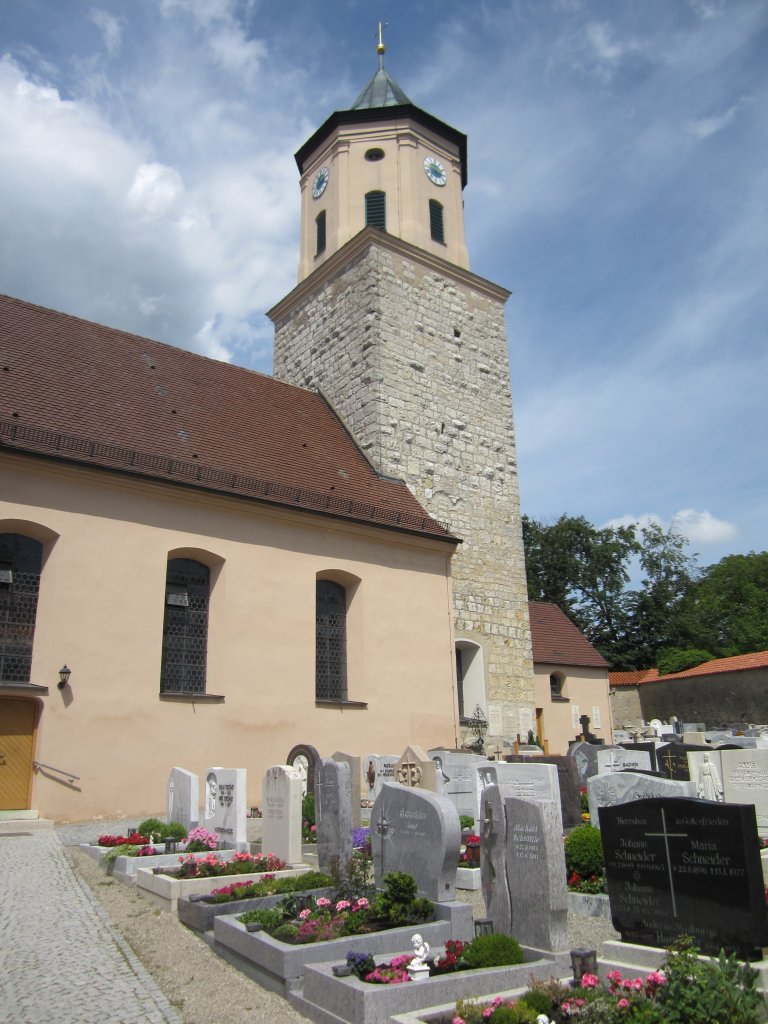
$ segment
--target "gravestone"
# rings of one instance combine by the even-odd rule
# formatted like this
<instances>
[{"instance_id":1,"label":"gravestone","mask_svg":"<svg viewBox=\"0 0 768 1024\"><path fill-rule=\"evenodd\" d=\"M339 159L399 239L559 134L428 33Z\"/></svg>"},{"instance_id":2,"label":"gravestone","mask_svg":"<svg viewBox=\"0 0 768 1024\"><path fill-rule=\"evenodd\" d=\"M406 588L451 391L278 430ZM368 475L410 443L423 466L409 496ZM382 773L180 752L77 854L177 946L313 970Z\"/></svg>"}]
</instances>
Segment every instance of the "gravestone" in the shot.
<instances>
[{"instance_id":1,"label":"gravestone","mask_svg":"<svg viewBox=\"0 0 768 1024\"><path fill-rule=\"evenodd\" d=\"M691 730L687 731L682 731L681 738L684 743L694 745L704 745L706 742L706 736L704 730Z\"/></svg>"},{"instance_id":2,"label":"gravestone","mask_svg":"<svg viewBox=\"0 0 768 1024\"><path fill-rule=\"evenodd\" d=\"M199 820L199 780L197 774L175 766L170 772L167 790L167 822L179 822L186 827L188 832L198 826Z\"/></svg>"},{"instance_id":3,"label":"gravestone","mask_svg":"<svg viewBox=\"0 0 768 1024\"><path fill-rule=\"evenodd\" d=\"M560 951L568 948L566 924L567 912L567 885L560 808L554 801L532 801L508 797L503 800L507 824L507 877L512 906L513 933L521 944L548 951Z\"/></svg>"},{"instance_id":4,"label":"gravestone","mask_svg":"<svg viewBox=\"0 0 768 1024\"><path fill-rule=\"evenodd\" d=\"M436 902L452 901L455 897L455 885L460 845L460 827L458 813L450 800L418 787L408 787L395 783L384 783L371 814L371 840L376 886L381 887L383 877L393 871L406 872L414 877L420 894Z\"/></svg>"},{"instance_id":5,"label":"gravestone","mask_svg":"<svg viewBox=\"0 0 768 1024\"><path fill-rule=\"evenodd\" d=\"M692 935L702 953L716 955L721 948L747 958L768 943L768 929L754 807L726 804L713 805L695 799L643 799L629 804L604 808L601 828L612 919L624 942L666 948L682 934Z\"/></svg>"},{"instance_id":6,"label":"gravestone","mask_svg":"<svg viewBox=\"0 0 768 1024\"><path fill-rule=\"evenodd\" d=\"M688 759L688 752L702 752L708 748L675 742L661 745L657 749L657 761L659 769L663 775L667 778L679 781L690 781L690 769Z\"/></svg>"},{"instance_id":7,"label":"gravestone","mask_svg":"<svg viewBox=\"0 0 768 1024\"><path fill-rule=\"evenodd\" d=\"M498 786L491 785L483 790L481 798L481 812L479 833L481 840L481 857L480 861L481 887L487 915L493 922L494 933L512 934L512 907L506 869L506 834L507 826L502 793Z\"/></svg>"},{"instance_id":8,"label":"gravestone","mask_svg":"<svg viewBox=\"0 0 768 1024\"><path fill-rule=\"evenodd\" d=\"M361 827L361 801L362 797L361 776L361 757L338 751L332 755L333 760L349 763L351 786L352 816L353 829Z\"/></svg>"},{"instance_id":9,"label":"gravestone","mask_svg":"<svg viewBox=\"0 0 768 1024\"><path fill-rule=\"evenodd\" d=\"M688 754L690 777L693 788L693 794L700 799L718 802L725 802L725 796L723 782L722 755L720 751L709 749L702 752L695 751Z\"/></svg>"},{"instance_id":10,"label":"gravestone","mask_svg":"<svg viewBox=\"0 0 768 1024\"><path fill-rule=\"evenodd\" d=\"M206 811L203 826L210 831L214 831L219 834L221 848L246 851L250 849L246 833L246 770L216 767L208 770L206 774Z\"/></svg>"},{"instance_id":11,"label":"gravestone","mask_svg":"<svg viewBox=\"0 0 768 1024\"><path fill-rule=\"evenodd\" d=\"M725 800L733 803L754 804L758 831L761 837L768 837L768 750L755 749L753 750L738 750L720 751Z\"/></svg>"},{"instance_id":12,"label":"gravestone","mask_svg":"<svg viewBox=\"0 0 768 1024\"><path fill-rule=\"evenodd\" d=\"M419 746L408 746L397 762L395 772L395 781L408 788L419 788L435 792L437 787L436 776L436 767L434 763Z\"/></svg>"},{"instance_id":13,"label":"gravestone","mask_svg":"<svg viewBox=\"0 0 768 1024\"><path fill-rule=\"evenodd\" d=\"M562 834L562 819L560 791L557 767L551 764L526 762L520 763L499 763L489 762L487 766L478 766L476 770L480 777L483 789L490 785L498 786L504 798L511 797L532 801L551 801L556 804L560 815L560 829Z\"/></svg>"},{"instance_id":14,"label":"gravestone","mask_svg":"<svg viewBox=\"0 0 768 1024\"><path fill-rule=\"evenodd\" d=\"M318 751L310 744L299 744L291 749L286 759L286 764L299 770L302 777L302 796L309 794L314 796L316 771L320 758Z\"/></svg>"},{"instance_id":15,"label":"gravestone","mask_svg":"<svg viewBox=\"0 0 768 1024\"><path fill-rule=\"evenodd\" d=\"M576 762L570 755L547 755L539 757L534 760L510 755L505 758L506 763L543 764L554 765L557 771L563 827L567 829L582 824L581 811L581 793L582 785ZM598 750L597 746L591 749Z\"/></svg>"},{"instance_id":16,"label":"gravestone","mask_svg":"<svg viewBox=\"0 0 768 1024\"><path fill-rule=\"evenodd\" d=\"M395 781L395 773L399 755L386 755L368 754L363 760L363 770L365 781L366 798L374 802L381 789L383 782L387 781L391 782Z\"/></svg>"},{"instance_id":17,"label":"gravestone","mask_svg":"<svg viewBox=\"0 0 768 1024\"><path fill-rule=\"evenodd\" d=\"M352 789L349 763L329 759L320 759L316 767L315 789L316 809L316 835L319 870L328 873L336 862L343 870L352 856Z\"/></svg>"},{"instance_id":18,"label":"gravestone","mask_svg":"<svg viewBox=\"0 0 768 1024\"><path fill-rule=\"evenodd\" d=\"M460 815L470 816L477 821L480 815L480 806L481 782L477 773L477 767L491 763L483 756L475 754L438 749L427 752L435 765L436 791L452 801Z\"/></svg>"},{"instance_id":19,"label":"gravestone","mask_svg":"<svg viewBox=\"0 0 768 1024\"><path fill-rule=\"evenodd\" d=\"M272 853L291 866L302 863L302 778L299 769L285 765L277 765L269 768L265 774L262 785L262 852Z\"/></svg>"},{"instance_id":20,"label":"gravestone","mask_svg":"<svg viewBox=\"0 0 768 1024\"><path fill-rule=\"evenodd\" d=\"M574 760L578 774L580 787L586 787L588 778L599 773L597 757L599 752L604 756L611 752L621 749L617 746L599 746L582 741L578 741L569 745L568 753Z\"/></svg>"},{"instance_id":21,"label":"gravestone","mask_svg":"<svg viewBox=\"0 0 768 1024\"><path fill-rule=\"evenodd\" d=\"M597 758L598 774L619 772L624 771L652 770L650 756L646 750L628 750L619 746L598 751Z\"/></svg>"},{"instance_id":22,"label":"gravestone","mask_svg":"<svg viewBox=\"0 0 768 1024\"><path fill-rule=\"evenodd\" d=\"M656 776L631 772L618 772L595 776L588 780L587 785L591 825L601 828L600 816L602 808L654 797L695 797L695 792L693 782L674 781Z\"/></svg>"},{"instance_id":23,"label":"gravestone","mask_svg":"<svg viewBox=\"0 0 768 1024\"><path fill-rule=\"evenodd\" d=\"M649 765L639 764L634 765L629 762L626 766L630 771L639 768L657 770L656 741L650 741L648 742L634 742L626 743L619 745L626 751L630 751L643 752L647 753L650 761Z\"/></svg>"}]
</instances>

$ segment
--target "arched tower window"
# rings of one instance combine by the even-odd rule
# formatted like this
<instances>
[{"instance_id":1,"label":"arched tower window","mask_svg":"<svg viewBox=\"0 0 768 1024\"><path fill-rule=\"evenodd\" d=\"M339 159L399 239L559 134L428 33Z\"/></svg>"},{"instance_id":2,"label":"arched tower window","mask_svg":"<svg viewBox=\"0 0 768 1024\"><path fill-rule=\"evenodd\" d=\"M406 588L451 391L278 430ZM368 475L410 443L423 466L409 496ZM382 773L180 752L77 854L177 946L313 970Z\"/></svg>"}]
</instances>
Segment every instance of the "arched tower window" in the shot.
<instances>
[{"instance_id":1,"label":"arched tower window","mask_svg":"<svg viewBox=\"0 0 768 1024\"><path fill-rule=\"evenodd\" d=\"M347 665L346 642L347 597L345 588L334 581L322 579L316 582L316 700L347 700Z\"/></svg>"},{"instance_id":2,"label":"arched tower window","mask_svg":"<svg viewBox=\"0 0 768 1024\"><path fill-rule=\"evenodd\" d=\"M0 682L29 682L30 678L38 596L42 562L42 544L28 536L12 533L0 534Z\"/></svg>"},{"instance_id":3,"label":"arched tower window","mask_svg":"<svg viewBox=\"0 0 768 1024\"><path fill-rule=\"evenodd\" d=\"M167 569L160 692L204 693L206 688L207 636L210 586L210 574L207 566L195 560L186 558L168 559Z\"/></svg>"},{"instance_id":4,"label":"arched tower window","mask_svg":"<svg viewBox=\"0 0 768 1024\"><path fill-rule=\"evenodd\" d=\"M365 221L367 227L369 225L386 231L386 194L382 191L373 191L366 194L365 199Z\"/></svg>"},{"instance_id":5,"label":"arched tower window","mask_svg":"<svg viewBox=\"0 0 768 1024\"><path fill-rule=\"evenodd\" d=\"M429 199L429 208L430 230L432 240L445 244L443 213L443 208L442 204L435 200Z\"/></svg>"},{"instance_id":6,"label":"arched tower window","mask_svg":"<svg viewBox=\"0 0 768 1024\"><path fill-rule=\"evenodd\" d=\"M461 720L473 716L474 709L479 705L485 713L486 706L485 685L485 674L482 648L477 644L470 641L461 639L456 641L455 649L459 714Z\"/></svg>"},{"instance_id":7,"label":"arched tower window","mask_svg":"<svg viewBox=\"0 0 768 1024\"><path fill-rule=\"evenodd\" d=\"M319 255L326 250L326 211L322 210L316 217L316 255Z\"/></svg>"}]
</instances>

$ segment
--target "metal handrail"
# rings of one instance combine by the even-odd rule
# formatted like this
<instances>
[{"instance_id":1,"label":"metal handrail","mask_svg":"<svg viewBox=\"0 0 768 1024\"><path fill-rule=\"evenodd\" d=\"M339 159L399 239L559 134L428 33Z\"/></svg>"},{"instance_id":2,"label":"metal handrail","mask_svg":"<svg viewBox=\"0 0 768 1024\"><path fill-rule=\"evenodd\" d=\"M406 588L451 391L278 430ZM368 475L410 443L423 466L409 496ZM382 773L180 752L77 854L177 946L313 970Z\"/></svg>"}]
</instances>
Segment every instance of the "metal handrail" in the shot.
<instances>
[{"instance_id":1,"label":"metal handrail","mask_svg":"<svg viewBox=\"0 0 768 1024\"><path fill-rule=\"evenodd\" d=\"M70 784L76 780L80 781L80 777L74 774L39 761L33 760L33 767L38 769L43 768L56 772L67 777L70 783Z\"/></svg>"}]
</instances>

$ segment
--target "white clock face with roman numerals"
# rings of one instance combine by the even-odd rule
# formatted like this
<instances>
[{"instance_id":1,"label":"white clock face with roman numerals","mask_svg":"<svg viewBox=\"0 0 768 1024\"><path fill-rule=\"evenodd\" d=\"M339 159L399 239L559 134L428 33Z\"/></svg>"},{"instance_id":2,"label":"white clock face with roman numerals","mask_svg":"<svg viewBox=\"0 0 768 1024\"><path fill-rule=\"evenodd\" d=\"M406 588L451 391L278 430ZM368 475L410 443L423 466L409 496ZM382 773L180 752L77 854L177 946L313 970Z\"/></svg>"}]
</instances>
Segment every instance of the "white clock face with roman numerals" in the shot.
<instances>
[{"instance_id":1,"label":"white clock face with roman numerals","mask_svg":"<svg viewBox=\"0 0 768 1024\"><path fill-rule=\"evenodd\" d=\"M328 183L330 175L329 168L325 165L317 173L314 179L312 191L313 198L316 199L322 195Z\"/></svg>"},{"instance_id":2,"label":"white clock face with roman numerals","mask_svg":"<svg viewBox=\"0 0 768 1024\"><path fill-rule=\"evenodd\" d=\"M427 156L424 161L424 169L427 176L435 185L444 186L447 181L447 174L445 169L441 162L434 156Z\"/></svg>"}]
</instances>

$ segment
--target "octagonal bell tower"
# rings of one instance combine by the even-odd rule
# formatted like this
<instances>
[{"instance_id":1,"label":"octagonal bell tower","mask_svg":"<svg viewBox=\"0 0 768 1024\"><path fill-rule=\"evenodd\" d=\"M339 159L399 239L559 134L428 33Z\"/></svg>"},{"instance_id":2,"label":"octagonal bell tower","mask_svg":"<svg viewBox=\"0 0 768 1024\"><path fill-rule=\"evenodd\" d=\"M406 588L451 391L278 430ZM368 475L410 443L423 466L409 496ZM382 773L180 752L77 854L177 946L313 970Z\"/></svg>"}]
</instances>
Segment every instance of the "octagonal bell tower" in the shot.
<instances>
[{"instance_id":1,"label":"octagonal bell tower","mask_svg":"<svg viewBox=\"0 0 768 1024\"><path fill-rule=\"evenodd\" d=\"M268 313L275 324L274 375L280 379L324 392L381 475L401 477L429 512L464 540L452 561L458 709L467 720L479 704L488 719L487 746L535 730L532 664L504 307L509 291L470 272L464 230L462 191L467 182L467 144L465 135L414 105L383 67L384 47L379 40L377 71L350 109L333 113L295 155L301 177L301 247L297 287Z\"/></svg>"}]
</instances>

